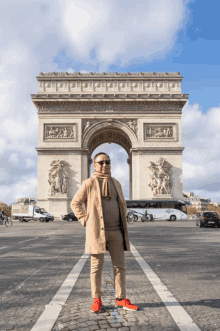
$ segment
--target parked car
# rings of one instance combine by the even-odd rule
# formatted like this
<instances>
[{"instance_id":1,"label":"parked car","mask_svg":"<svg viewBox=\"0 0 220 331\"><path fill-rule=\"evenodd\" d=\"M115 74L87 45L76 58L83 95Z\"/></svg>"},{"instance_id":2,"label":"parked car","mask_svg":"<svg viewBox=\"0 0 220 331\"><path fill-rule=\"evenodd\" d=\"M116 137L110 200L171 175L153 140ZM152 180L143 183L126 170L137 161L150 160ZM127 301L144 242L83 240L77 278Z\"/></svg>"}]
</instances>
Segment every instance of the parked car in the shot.
<instances>
[{"instance_id":1,"label":"parked car","mask_svg":"<svg viewBox=\"0 0 220 331\"><path fill-rule=\"evenodd\" d=\"M63 220L71 222L74 221L78 221L78 220L74 213L72 212L68 214L63 216L62 217Z\"/></svg>"},{"instance_id":2,"label":"parked car","mask_svg":"<svg viewBox=\"0 0 220 331\"><path fill-rule=\"evenodd\" d=\"M200 214L198 220L196 222L196 226L205 227L220 227L220 215L215 212L216 211L205 211L201 213Z\"/></svg>"}]
</instances>

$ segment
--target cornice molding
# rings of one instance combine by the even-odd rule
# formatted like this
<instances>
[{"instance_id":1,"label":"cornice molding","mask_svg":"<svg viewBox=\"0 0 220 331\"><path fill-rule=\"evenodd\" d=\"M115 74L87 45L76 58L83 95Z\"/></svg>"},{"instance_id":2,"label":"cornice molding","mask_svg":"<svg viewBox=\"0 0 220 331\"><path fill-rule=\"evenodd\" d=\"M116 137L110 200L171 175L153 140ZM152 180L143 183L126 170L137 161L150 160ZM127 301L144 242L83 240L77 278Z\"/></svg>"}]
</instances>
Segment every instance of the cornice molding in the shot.
<instances>
[{"instance_id":1,"label":"cornice molding","mask_svg":"<svg viewBox=\"0 0 220 331\"><path fill-rule=\"evenodd\" d=\"M176 94L172 93L168 94L140 94L98 94L94 93L90 94L83 94L31 94L31 98L33 102L37 100L38 101L51 101L51 102L59 100L60 101L73 101L71 102L83 101L87 102L90 101L94 102L99 101L148 101L154 100L159 101L172 101L179 100L187 102L189 94Z\"/></svg>"},{"instance_id":2,"label":"cornice molding","mask_svg":"<svg viewBox=\"0 0 220 331\"><path fill-rule=\"evenodd\" d=\"M68 154L74 154L87 155L88 153L88 149L86 148L80 148L76 147L74 148L54 147L50 147L46 148L42 147L38 147L36 148L35 148L38 154L38 155L47 154L54 155L59 154L57 155Z\"/></svg>"},{"instance_id":3,"label":"cornice molding","mask_svg":"<svg viewBox=\"0 0 220 331\"><path fill-rule=\"evenodd\" d=\"M151 150L170 150L168 151L173 150L171 151L175 150L182 151L184 150L184 147L138 147L130 149L133 151L143 151L148 150L146 151Z\"/></svg>"},{"instance_id":4,"label":"cornice molding","mask_svg":"<svg viewBox=\"0 0 220 331\"><path fill-rule=\"evenodd\" d=\"M160 153L165 154L182 154L184 147L139 147L135 148L131 148L130 151L131 153L138 154L156 154Z\"/></svg>"},{"instance_id":5,"label":"cornice molding","mask_svg":"<svg viewBox=\"0 0 220 331\"><path fill-rule=\"evenodd\" d=\"M107 72L98 73L94 72L86 73L74 72L76 73L60 72L47 72L49 73L40 72L38 76L37 75L37 79L50 78L80 78L87 78L91 79L96 78L105 78L103 79L110 78L121 78L119 77L128 78L137 78L150 77L154 78L159 77L164 78L171 78L169 77L176 78L183 78L180 74L180 72L164 72L160 73L156 72L143 72L129 73L131 72L124 73L120 73L116 72L112 73L111 72L105 73Z\"/></svg>"}]
</instances>

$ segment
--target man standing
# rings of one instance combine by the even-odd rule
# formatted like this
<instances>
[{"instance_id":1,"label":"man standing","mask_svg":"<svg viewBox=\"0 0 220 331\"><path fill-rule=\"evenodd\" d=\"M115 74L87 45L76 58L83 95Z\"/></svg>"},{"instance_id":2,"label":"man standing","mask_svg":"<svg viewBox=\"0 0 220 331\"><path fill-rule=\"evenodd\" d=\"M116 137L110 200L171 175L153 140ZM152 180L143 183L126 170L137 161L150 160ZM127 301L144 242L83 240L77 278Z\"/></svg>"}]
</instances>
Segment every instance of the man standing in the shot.
<instances>
[{"instance_id":1,"label":"man standing","mask_svg":"<svg viewBox=\"0 0 220 331\"><path fill-rule=\"evenodd\" d=\"M116 306L130 310L140 310L137 306L130 303L130 300L126 299L125 278L125 262L124 251L130 251L126 218L126 204L121 185L115 178L111 177L111 165L109 156L103 152L95 155L94 160L94 166L95 170L90 178L84 181L82 185L74 197L71 203L71 207L77 218L86 229L86 237L85 252L91 254L91 290L94 301L90 311L98 313L101 308L101 277L104 258L104 253L108 250L111 256L114 273L114 280L116 300ZM82 206L84 202L87 212L86 215Z\"/></svg>"}]
</instances>

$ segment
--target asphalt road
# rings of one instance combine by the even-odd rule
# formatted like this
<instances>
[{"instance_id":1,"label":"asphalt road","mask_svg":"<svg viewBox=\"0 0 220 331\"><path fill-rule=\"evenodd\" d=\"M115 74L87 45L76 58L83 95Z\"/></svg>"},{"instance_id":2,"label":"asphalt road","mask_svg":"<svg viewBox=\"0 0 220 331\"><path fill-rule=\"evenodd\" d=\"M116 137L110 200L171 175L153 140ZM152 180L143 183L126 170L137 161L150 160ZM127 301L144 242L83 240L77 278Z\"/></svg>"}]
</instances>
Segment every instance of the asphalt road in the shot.
<instances>
[{"instance_id":1,"label":"asphalt road","mask_svg":"<svg viewBox=\"0 0 220 331\"><path fill-rule=\"evenodd\" d=\"M220 242L220 229L214 228L200 228L195 226L195 221L184 221L168 222L162 221L146 223L137 222L129 226L129 237L134 248L141 256L136 258L134 251L126 253L127 275L127 295L131 301L139 305L141 311L135 312L120 311L114 308L114 291L110 258L106 252L103 274L103 298L104 310L99 315L95 315L90 312L92 301L90 296L89 257L83 257L85 236L84 229L77 221L71 223L60 221L45 223L32 222L26 223L15 222L11 228L0 226L0 296L1 300L0 321L0 330L35 331L39 325L39 318L44 314L51 317L48 306L56 294L66 298L51 326L44 325L43 331L56 330L126 330L182 330L186 331L203 330L220 330L220 316L219 312L220 304L219 292L220 286L220 268L219 264ZM171 313L165 304L166 299L161 299L159 288L152 279L151 271L144 272L143 260L165 286L165 292L168 297L173 296L178 304L191 319L195 325L194 329L185 323L178 325L178 312ZM64 282L70 277L67 287ZM176 306L171 301L170 306Z\"/></svg>"}]
</instances>

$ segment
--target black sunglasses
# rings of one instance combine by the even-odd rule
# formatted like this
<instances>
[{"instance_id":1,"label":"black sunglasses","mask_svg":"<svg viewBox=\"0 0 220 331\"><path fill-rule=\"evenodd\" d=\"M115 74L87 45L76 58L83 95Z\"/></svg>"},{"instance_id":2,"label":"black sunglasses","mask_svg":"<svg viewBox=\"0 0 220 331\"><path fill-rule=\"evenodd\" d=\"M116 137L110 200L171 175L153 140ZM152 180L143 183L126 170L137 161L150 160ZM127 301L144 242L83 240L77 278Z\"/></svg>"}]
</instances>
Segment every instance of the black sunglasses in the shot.
<instances>
[{"instance_id":1,"label":"black sunglasses","mask_svg":"<svg viewBox=\"0 0 220 331\"><path fill-rule=\"evenodd\" d=\"M111 164L110 163L110 161L108 160L104 160L106 161L99 161L94 163L100 163L98 164L103 165L105 163L107 165Z\"/></svg>"}]
</instances>

